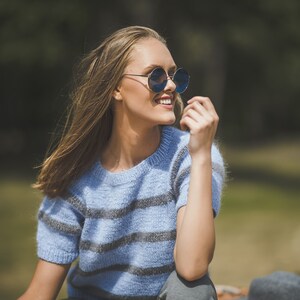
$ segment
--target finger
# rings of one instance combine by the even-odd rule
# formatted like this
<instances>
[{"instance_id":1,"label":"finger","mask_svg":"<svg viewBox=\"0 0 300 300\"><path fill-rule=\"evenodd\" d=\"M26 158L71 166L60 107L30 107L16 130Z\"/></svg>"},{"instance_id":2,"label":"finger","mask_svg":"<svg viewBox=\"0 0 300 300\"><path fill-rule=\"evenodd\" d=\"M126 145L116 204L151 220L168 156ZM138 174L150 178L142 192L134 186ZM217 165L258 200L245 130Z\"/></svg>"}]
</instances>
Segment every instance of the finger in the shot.
<instances>
[{"instance_id":1,"label":"finger","mask_svg":"<svg viewBox=\"0 0 300 300\"><path fill-rule=\"evenodd\" d=\"M200 114L205 114L206 109L199 103L197 102L195 102L191 104L186 107L183 112L183 115L187 114L189 111L194 110L198 112Z\"/></svg>"},{"instance_id":2,"label":"finger","mask_svg":"<svg viewBox=\"0 0 300 300\"><path fill-rule=\"evenodd\" d=\"M203 105L198 102L193 102L195 103L191 104L189 111L190 110L192 109L196 111L209 121L212 122L218 122L219 120L219 118L215 110L214 109L210 110L205 108Z\"/></svg>"},{"instance_id":3,"label":"finger","mask_svg":"<svg viewBox=\"0 0 300 300\"><path fill-rule=\"evenodd\" d=\"M213 107L213 105L211 99L208 97L200 96L196 96L192 98L187 101L188 105L189 104L196 102L199 102L205 106L212 107Z\"/></svg>"},{"instance_id":4,"label":"finger","mask_svg":"<svg viewBox=\"0 0 300 300\"><path fill-rule=\"evenodd\" d=\"M212 120L212 118L207 112L203 111L204 112L200 111L200 112L193 108L194 109L190 109L181 117L186 118L184 117L189 117L195 121L200 121L202 119L210 121Z\"/></svg>"},{"instance_id":5,"label":"finger","mask_svg":"<svg viewBox=\"0 0 300 300\"><path fill-rule=\"evenodd\" d=\"M188 128L191 133L201 132L205 133L204 132L208 133L211 132L216 132L217 127L217 123L212 120L208 120L202 116L200 118L196 116L192 115L188 115L184 117L180 123L184 129L188 129L185 127L189 127Z\"/></svg>"},{"instance_id":6,"label":"finger","mask_svg":"<svg viewBox=\"0 0 300 300\"><path fill-rule=\"evenodd\" d=\"M187 130L191 131L191 129L193 129L195 127L196 123L191 117L187 116L183 118L182 118L180 122L180 126L182 130L186 131Z\"/></svg>"},{"instance_id":7,"label":"finger","mask_svg":"<svg viewBox=\"0 0 300 300\"><path fill-rule=\"evenodd\" d=\"M213 129L215 132L218 124L218 117L216 118L212 117L203 107L204 113L200 113L194 109L190 108L182 117L181 128L183 128L183 130L186 130L187 124L191 133L194 132L201 130L209 130ZM187 123L185 122L186 120L193 121L191 124L191 122Z\"/></svg>"},{"instance_id":8,"label":"finger","mask_svg":"<svg viewBox=\"0 0 300 300\"><path fill-rule=\"evenodd\" d=\"M197 103L197 102L207 109L212 115L217 114L214 106L212 102L208 97L197 96L187 101L188 105L192 104L193 103Z\"/></svg>"},{"instance_id":9,"label":"finger","mask_svg":"<svg viewBox=\"0 0 300 300\"><path fill-rule=\"evenodd\" d=\"M205 97L199 97L199 96L191 99L186 103L188 103L187 108L196 106L196 105L204 107L204 108L212 114L215 114L216 112L214 107L209 98Z\"/></svg>"},{"instance_id":10,"label":"finger","mask_svg":"<svg viewBox=\"0 0 300 300\"><path fill-rule=\"evenodd\" d=\"M212 114L204 107L199 103L197 102L195 102L192 104L184 111L183 116L183 117L189 115L194 119L197 120L199 120L199 118L204 118L209 122L214 122L216 118L214 118L216 117Z\"/></svg>"},{"instance_id":11,"label":"finger","mask_svg":"<svg viewBox=\"0 0 300 300\"><path fill-rule=\"evenodd\" d=\"M191 134L193 134L197 132L199 132L200 128L204 128L206 127L206 123L204 119L203 118L200 120L195 120L189 116L187 116L180 121L181 128L184 128L189 130Z\"/></svg>"}]
</instances>

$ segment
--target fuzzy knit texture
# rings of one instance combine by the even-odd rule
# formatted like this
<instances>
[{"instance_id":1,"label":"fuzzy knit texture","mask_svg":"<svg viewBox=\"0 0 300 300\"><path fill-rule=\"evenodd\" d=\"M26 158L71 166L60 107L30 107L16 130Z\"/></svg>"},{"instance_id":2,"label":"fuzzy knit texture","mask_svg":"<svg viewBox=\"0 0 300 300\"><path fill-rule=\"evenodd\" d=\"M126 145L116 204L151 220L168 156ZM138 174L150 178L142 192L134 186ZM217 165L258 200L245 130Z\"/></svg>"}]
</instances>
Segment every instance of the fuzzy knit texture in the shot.
<instances>
[{"instance_id":1,"label":"fuzzy knit texture","mask_svg":"<svg viewBox=\"0 0 300 300\"><path fill-rule=\"evenodd\" d=\"M169 275L175 268L173 255L176 233L176 217L178 209L187 204L191 158L188 150L189 134L169 126L163 126L160 146L153 154L131 169L116 173L106 171L98 161L70 187L68 197L51 199L46 196L39 209L37 239L38 257L44 260L59 264L69 264L79 257L78 263L70 271L68 277L68 296L91 300L98 299L155 299ZM212 187L212 204L215 216L219 213L222 187L224 178L224 167L222 158L217 147L213 144L212 151L213 170Z\"/></svg>"}]
</instances>

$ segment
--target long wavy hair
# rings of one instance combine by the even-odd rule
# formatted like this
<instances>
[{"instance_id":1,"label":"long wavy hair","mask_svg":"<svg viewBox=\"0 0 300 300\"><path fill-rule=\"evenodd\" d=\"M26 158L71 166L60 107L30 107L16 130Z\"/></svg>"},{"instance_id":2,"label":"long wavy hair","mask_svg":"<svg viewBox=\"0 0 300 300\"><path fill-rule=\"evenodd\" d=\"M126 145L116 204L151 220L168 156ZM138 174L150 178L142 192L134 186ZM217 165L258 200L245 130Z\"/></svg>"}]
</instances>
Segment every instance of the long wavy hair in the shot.
<instances>
[{"instance_id":1,"label":"long wavy hair","mask_svg":"<svg viewBox=\"0 0 300 300\"><path fill-rule=\"evenodd\" d=\"M133 49L134 45L142 39L154 38L160 41L166 45L166 40L155 31L149 28L140 26L130 26L117 31L103 41L98 47L87 54L79 64L74 89L71 94L71 105L67 115L65 127L57 146L43 162L36 183L32 186L45 194L53 198L65 195L71 183L86 171L99 158L101 153L110 137L114 118L112 109L113 93L120 82L125 69L130 60L130 55ZM178 121L183 108L183 103L178 93L176 96L174 112Z\"/></svg>"}]
</instances>

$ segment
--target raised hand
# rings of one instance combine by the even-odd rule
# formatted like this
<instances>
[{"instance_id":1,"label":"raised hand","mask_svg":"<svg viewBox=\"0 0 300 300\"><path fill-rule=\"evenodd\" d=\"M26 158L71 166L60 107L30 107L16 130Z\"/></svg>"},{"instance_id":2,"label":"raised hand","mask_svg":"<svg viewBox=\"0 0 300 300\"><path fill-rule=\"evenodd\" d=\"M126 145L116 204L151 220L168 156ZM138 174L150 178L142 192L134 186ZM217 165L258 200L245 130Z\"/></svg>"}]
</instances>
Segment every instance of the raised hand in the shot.
<instances>
[{"instance_id":1,"label":"raised hand","mask_svg":"<svg viewBox=\"0 0 300 300\"><path fill-rule=\"evenodd\" d=\"M210 151L216 132L219 120L219 118L211 101L208 97L195 96L191 99L187 101L188 104L184 110L180 124L182 130L189 130L190 132L189 150L192 157L196 156L203 153L203 151Z\"/></svg>"}]
</instances>

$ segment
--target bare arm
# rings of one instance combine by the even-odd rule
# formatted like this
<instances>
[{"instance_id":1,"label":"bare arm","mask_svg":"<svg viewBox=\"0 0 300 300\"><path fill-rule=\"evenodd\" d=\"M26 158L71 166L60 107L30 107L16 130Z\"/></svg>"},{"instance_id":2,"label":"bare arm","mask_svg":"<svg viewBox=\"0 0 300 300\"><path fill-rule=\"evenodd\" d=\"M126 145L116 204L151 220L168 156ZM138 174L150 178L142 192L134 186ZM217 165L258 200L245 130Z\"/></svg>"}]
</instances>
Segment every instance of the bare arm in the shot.
<instances>
[{"instance_id":1,"label":"bare arm","mask_svg":"<svg viewBox=\"0 0 300 300\"><path fill-rule=\"evenodd\" d=\"M182 118L181 123L182 127L189 128L190 134L189 150L192 159L188 200L187 205L179 209L177 216L177 236L174 251L174 256L177 272L184 278L190 281L198 279L208 272L208 264L212 261L215 245L215 236L214 221L212 203L212 171L211 148L217 127L218 121L218 117L211 102L208 98L200 97L195 97L189 101Z\"/></svg>"},{"instance_id":2,"label":"bare arm","mask_svg":"<svg viewBox=\"0 0 300 300\"><path fill-rule=\"evenodd\" d=\"M68 271L70 267L70 264L66 265L60 265L48 262L41 260L39 260L33 277L31 282L27 290L18 300L33 300L31 299L40 300L55 300L59 292L64 281Z\"/></svg>"}]
</instances>

